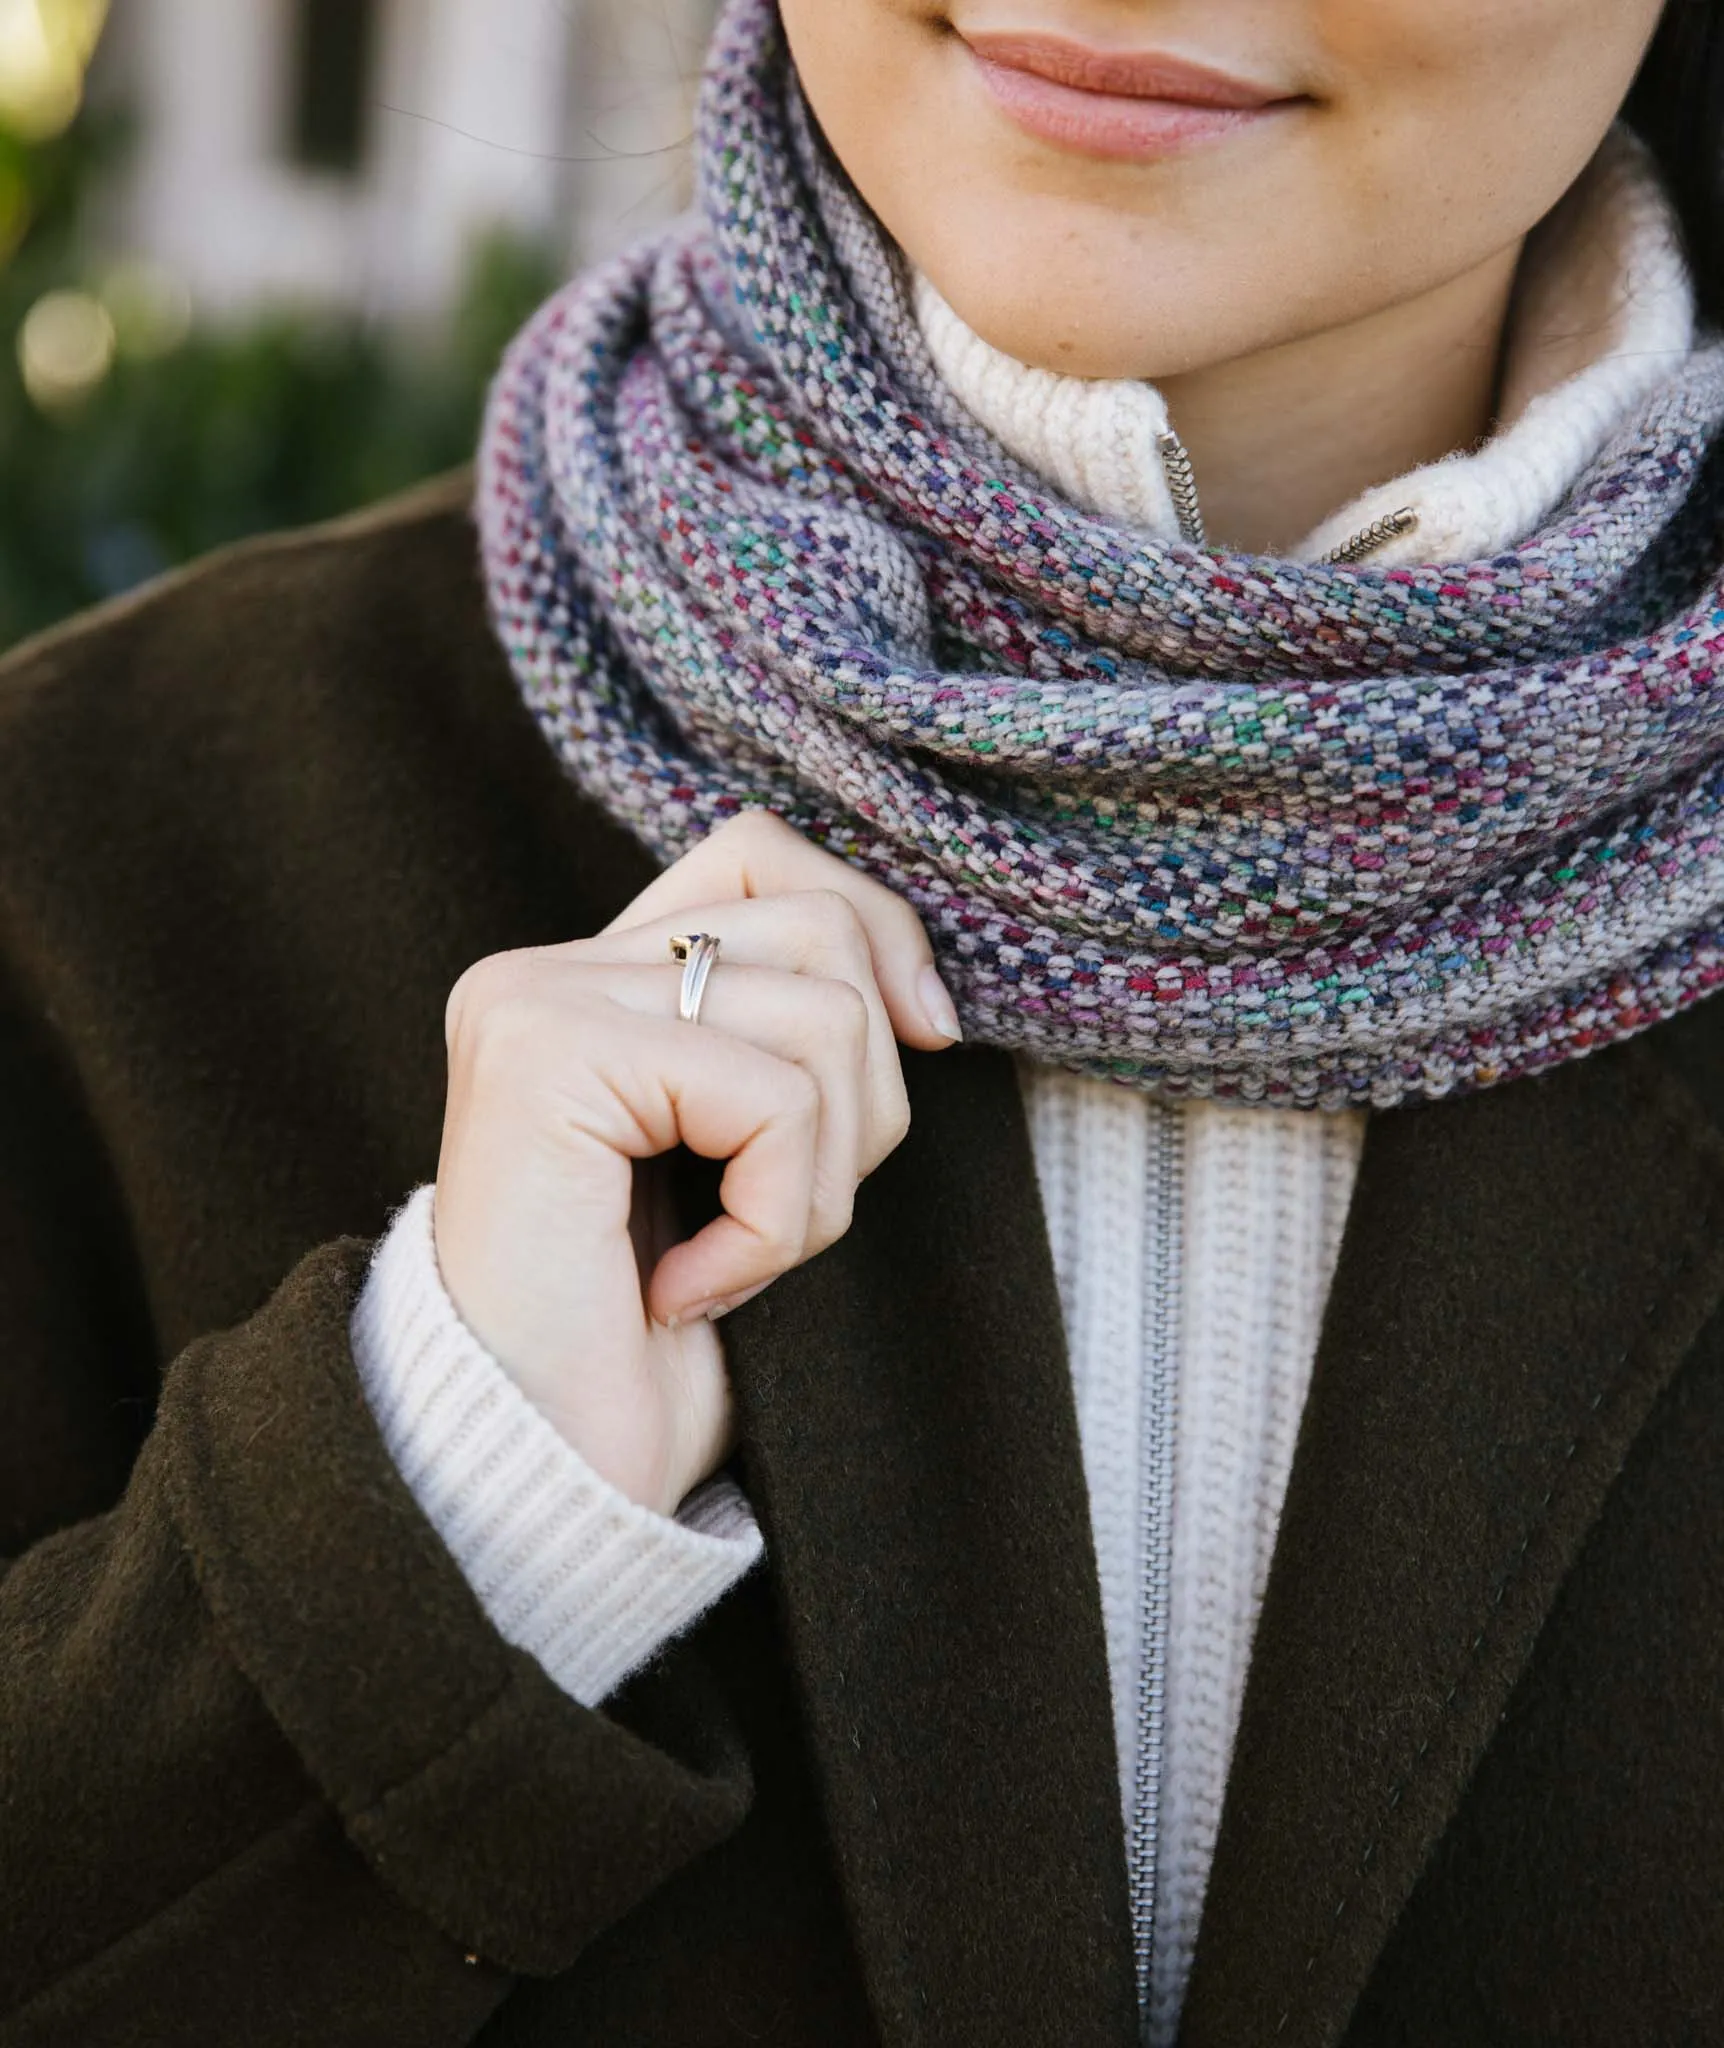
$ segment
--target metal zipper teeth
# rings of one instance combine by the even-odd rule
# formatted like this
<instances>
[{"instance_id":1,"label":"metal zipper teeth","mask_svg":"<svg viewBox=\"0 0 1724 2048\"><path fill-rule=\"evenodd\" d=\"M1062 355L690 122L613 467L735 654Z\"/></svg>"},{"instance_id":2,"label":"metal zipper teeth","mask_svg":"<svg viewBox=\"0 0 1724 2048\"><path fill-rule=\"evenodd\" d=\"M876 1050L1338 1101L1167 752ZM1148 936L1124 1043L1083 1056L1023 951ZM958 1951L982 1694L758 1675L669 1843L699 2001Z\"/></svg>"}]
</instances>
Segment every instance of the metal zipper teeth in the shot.
<instances>
[{"instance_id":1,"label":"metal zipper teeth","mask_svg":"<svg viewBox=\"0 0 1724 2048\"><path fill-rule=\"evenodd\" d=\"M1183 1175L1183 1120L1176 1109L1156 1108L1147 1161L1147 1285L1143 1307L1144 1369L1139 1431L1140 1582L1133 1811L1129 1863L1141 2041L1149 2042L1160 1832L1160 1801L1165 1742L1166 1668L1169 1632L1174 1435Z\"/></svg>"},{"instance_id":2,"label":"metal zipper teeth","mask_svg":"<svg viewBox=\"0 0 1724 2048\"><path fill-rule=\"evenodd\" d=\"M1321 564L1328 566L1350 566L1361 562L1391 540L1413 530L1418 525L1418 514L1413 507L1403 507L1371 523L1340 546L1320 557Z\"/></svg>"},{"instance_id":3,"label":"metal zipper teeth","mask_svg":"<svg viewBox=\"0 0 1724 2048\"><path fill-rule=\"evenodd\" d=\"M1198 548L1207 547L1206 530L1190 455L1179 435L1170 427L1157 434L1156 440L1183 541ZM1321 566L1356 566L1391 541L1417 528L1419 516L1415 508L1408 506L1396 510L1370 523L1342 544L1318 559Z\"/></svg>"},{"instance_id":4,"label":"metal zipper teeth","mask_svg":"<svg viewBox=\"0 0 1724 2048\"><path fill-rule=\"evenodd\" d=\"M1207 545L1206 530L1197 490L1193 464L1182 440L1170 427L1157 435L1157 444L1182 537L1189 545L1200 548Z\"/></svg>"}]
</instances>

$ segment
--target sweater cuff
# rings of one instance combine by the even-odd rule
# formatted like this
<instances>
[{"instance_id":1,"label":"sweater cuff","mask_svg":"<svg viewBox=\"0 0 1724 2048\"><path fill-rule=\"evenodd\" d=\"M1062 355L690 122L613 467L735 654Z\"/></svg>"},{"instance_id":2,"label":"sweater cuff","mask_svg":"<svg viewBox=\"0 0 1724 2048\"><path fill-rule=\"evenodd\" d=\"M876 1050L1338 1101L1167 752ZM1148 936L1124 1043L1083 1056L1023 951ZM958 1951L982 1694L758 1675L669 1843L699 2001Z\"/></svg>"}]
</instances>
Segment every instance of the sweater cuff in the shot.
<instances>
[{"instance_id":1,"label":"sweater cuff","mask_svg":"<svg viewBox=\"0 0 1724 2048\"><path fill-rule=\"evenodd\" d=\"M688 1495L674 1521L634 1502L589 1467L469 1330L440 1280L433 1231L433 1187L414 1194L381 1243L352 1317L350 1335L361 1384L394 1463L502 1637L531 1654L563 1692L591 1707L717 1601L760 1558L763 1541L748 1502L732 1480L717 1476Z\"/></svg>"}]
</instances>

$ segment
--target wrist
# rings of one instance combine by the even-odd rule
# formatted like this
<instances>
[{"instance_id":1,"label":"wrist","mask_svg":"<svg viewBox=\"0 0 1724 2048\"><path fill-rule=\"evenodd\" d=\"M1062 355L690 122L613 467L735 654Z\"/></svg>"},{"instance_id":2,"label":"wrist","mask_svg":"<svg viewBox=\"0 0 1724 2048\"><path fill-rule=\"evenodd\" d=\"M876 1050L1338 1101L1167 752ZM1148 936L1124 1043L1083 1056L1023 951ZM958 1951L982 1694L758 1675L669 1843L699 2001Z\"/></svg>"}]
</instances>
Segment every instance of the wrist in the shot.
<instances>
[{"instance_id":1,"label":"wrist","mask_svg":"<svg viewBox=\"0 0 1724 2048\"><path fill-rule=\"evenodd\" d=\"M569 1271L568 1244L578 1240L578 1225L544 1231L549 1202L533 1203L536 1228L511 1231L506 1202L450 1198L440 1182L431 1197L431 1248L437 1279L453 1313L500 1370L590 1469L633 1503L658 1514L673 1515L685 1497L714 1471L728 1451L728 1394L715 1332L706 1324L673 1330L647 1321L632 1258L596 1263L564 1300L549 1300L517 1279L521 1273ZM723 1411L715 1417L694 1390L714 1389ZM475 1214L482 1220L478 1233L467 1227Z\"/></svg>"}]
</instances>

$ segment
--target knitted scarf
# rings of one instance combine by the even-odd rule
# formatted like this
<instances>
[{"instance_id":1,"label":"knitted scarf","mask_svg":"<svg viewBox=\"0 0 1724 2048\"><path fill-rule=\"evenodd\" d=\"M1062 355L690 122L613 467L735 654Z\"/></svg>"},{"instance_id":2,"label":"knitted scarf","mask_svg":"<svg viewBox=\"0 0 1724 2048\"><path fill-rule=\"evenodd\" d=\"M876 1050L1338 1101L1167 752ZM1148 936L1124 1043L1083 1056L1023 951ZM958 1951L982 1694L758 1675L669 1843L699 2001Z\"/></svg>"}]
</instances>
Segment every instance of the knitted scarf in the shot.
<instances>
[{"instance_id":1,"label":"knitted scarf","mask_svg":"<svg viewBox=\"0 0 1724 2048\"><path fill-rule=\"evenodd\" d=\"M1546 1069L1668 1017L1724 981L1724 453L1724 344L1702 346L1664 379L1537 534L1494 559L1440 567L1336 568L1167 545L1060 499L944 395L918 336L896 256L808 130L771 0L734 0L714 42L700 107L698 215L556 295L514 343L494 389L481 452L479 514L492 615L528 704L577 784L668 860L737 812L764 806L908 897L924 918L971 1038L1160 1092L1323 1109L1438 1097Z\"/></svg>"}]
</instances>

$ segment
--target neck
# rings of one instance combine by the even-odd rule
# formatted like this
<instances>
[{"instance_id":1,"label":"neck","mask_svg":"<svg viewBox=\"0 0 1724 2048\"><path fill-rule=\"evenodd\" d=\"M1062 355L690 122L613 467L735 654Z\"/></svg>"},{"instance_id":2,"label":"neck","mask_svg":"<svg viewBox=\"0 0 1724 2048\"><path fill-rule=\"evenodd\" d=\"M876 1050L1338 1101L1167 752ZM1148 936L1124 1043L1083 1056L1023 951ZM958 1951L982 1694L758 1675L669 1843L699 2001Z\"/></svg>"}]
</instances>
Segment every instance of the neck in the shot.
<instances>
[{"instance_id":1,"label":"neck","mask_svg":"<svg viewBox=\"0 0 1724 2048\"><path fill-rule=\"evenodd\" d=\"M1212 544L1251 553L1279 553L1370 487L1477 444L1491 428L1503 341L1520 248L1519 242L1432 292L1346 324L1235 360L1158 380L1171 420L1191 456Z\"/></svg>"}]
</instances>

